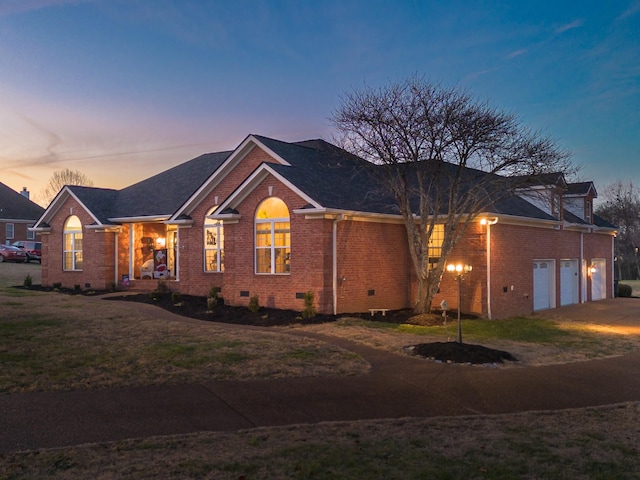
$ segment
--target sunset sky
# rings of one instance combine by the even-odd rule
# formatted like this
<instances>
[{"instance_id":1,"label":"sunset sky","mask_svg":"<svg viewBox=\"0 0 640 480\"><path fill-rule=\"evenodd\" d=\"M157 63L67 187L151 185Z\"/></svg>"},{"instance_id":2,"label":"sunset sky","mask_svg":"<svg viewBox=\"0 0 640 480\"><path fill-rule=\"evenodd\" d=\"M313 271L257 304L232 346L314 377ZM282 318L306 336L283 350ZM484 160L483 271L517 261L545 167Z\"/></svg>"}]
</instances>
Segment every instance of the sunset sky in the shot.
<instances>
[{"instance_id":1,"label":"sunset sky","mask_svg":"<svg viewBox=\"0 0 640 480\"><path fill-rule=\"evenodd\" d=\"M328 118L338 105L341 94L365 85L375 87L416 74L449 86L462 86L480 99L518 115L523 124L551 135L582 167L577 180L594 180L601 195L609 182L619 179L640 185L640 0L612 1L404 1L348 0L305 1L79 0L0 0L0 181L17 190L27 187L35 200L53 172L65 167L85 173L98 187L121 188L206 152L234 149L250 132L289 141L317 138L331 139L333 133Z\"/></svg>"}]
</instances>

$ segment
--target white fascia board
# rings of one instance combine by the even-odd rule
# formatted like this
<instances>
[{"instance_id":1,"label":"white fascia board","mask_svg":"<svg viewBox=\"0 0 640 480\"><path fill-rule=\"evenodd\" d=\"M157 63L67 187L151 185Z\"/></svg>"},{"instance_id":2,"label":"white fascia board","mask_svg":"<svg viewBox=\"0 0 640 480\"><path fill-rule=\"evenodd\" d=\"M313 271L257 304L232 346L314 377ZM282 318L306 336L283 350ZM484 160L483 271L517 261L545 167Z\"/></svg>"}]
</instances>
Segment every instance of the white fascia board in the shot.
<instances>
[{"instance_id":1,"label":"white fascia board","mask_svg":"<svg viewBox=\"0 0 640 480\"><path fill-rule=\"evenodd\" d=\"M306 219L334 219L339 216L343 216L353 220L357 220L378 221L385 223L403 223L404 221L400 215L390 214L384 214L372 212L355 211L338 209L316 208L303 208L293 210L293 214L299 214L304 215Z\"/></svg>"},{"instance_id":2,"label":"white fascia board","mask_svg":"<svg viewBox=\"0 0 640 480\"><path fill-rule=\"evenodd\" d=\"M168 225L189 226L190 226L194 223L194 219L186 219L172 220L170 219L163 222L164 223Z\"/></svg>"},{"instance_id":3,"label":"white fascia board","mask_svg":"<svg viewBox=\"0 0 640 480\"><path fill-rule=\"evenodd\" d=\"M102 225L98 218L84 204L66 185L56 196L33 227L38 229L38 225L43 222L48 223L55 215L62 206L69 196L77 201L81 206L91 217L97 224Z\"/></svg>"},{"instance_id":4,"label":"white fascia board","mask_svg":"<svg viewBox=\"0 0 640 480\"><path fill-rule=\"evenodd\" d=\"M147 216L131 217L109 218L108 220L115 223L143 223L160 222L164 222L170 219L171 215L156 215L154 216Z\"/></svg>"},{"instance_id":5,"label":"white fascia board","mask_svg":"<svg viewBox=\"0 0 640 480\"><path fill-rule=\"evenodd\" d=\"M229 224L238 223L242 216L238 214L220 214L218 215L213 215L206 218L210 218L209 219L222 221L223 224Z\"/></svg>"},{"instance_id":6,"label":"white fascia board","mask_svg":"<svg viewBox=\"0 0 640 480\"><path fill-rule=\"evenodd\" d=\"M228 208L235 208L259 185L270 175L274 177L292 191L298 195L310 204L317 209L322 209L321 205L292 183L275 171L267 164L262 164L219 206L218 211L223 211ZM220 217L214 215L216 219Z\"/></svg>"},{"instance_id":7,"label":"white fascia board","mask_svg":"<svg viewBox=\"0 0 640 480\"><path fill-rule=\"evenodd\" d=\"M1 218L0 217L0 222L15 223L24 223L28 224L30 223L34 223L34 220L28 219L30 220L22 219L21 219Z\"/></svg>"},{"instance_id":8,"label":"white fascia board","mask_svg":"<svg viewBox=\"0 0 640 480\"><path fill-rule=\"evenodd\" d=\"M539 219L528 217L505 215L498 216L496 215L491 215L499 218L499 223L506 224L524 226L532 226L542 228L554 228L558 227L563 223L558 220Z\"/></svg>"},{"instance_id":9,"label":"white fascia board","mask_svg":"<svg viewBox=\"0 0 640 480\"><path fill-rule=\"evenodd\" d=\"M183 214L190 214L193 209L197 205L245 158L256 146L262 149L278 162L283 165L290 166L288 162L268 148L261 142L252 135L248 135L243 141L229 156L218 169L211 174L211 175L191 197L185 201L183 205L173 214L170 220L172 221Z\"/></svg>"},{"instance_id":10,"label":"white fascia board","mask_svg":"<svg viewBox=\"0 0 640 480\"><path fill-rule=\"evenodd\" d=\"M122 227L118 225L95 225L91 224L93 225L85 225L84 228L90 230L94 230L98 232L118 232L120 231Z\"/></svg>"}]
</instances>

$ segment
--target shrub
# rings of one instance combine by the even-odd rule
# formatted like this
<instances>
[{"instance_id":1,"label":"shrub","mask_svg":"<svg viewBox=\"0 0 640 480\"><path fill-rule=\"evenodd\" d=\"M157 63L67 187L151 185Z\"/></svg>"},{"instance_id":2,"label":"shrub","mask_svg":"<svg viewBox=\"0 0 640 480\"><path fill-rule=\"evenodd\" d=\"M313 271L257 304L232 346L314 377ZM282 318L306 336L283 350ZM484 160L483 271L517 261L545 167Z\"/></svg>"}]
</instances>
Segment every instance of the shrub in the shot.
<instances>
[{"instance_id":1,"label":"shrub","mask_svg":"<svg viewBox=\"0 0 640 480\"><path fill-rule=\"evenodd\" d=\"M160 279L159 281L158 279L157 290L158 292L163 293L168 293L170 290L168 286L166 281L164 279Z\"/></svg>"},{"instance_id":2,"label":"shrub","mask_svg":"<svg viewBox=\"0 0 640 480\"><path fill-rule=\"evenodd\" d=\"M210 310L217 306L219 299L218 294L221 290L220 287L212 286L209 291L209 293L207 299L207 306Z\"/></svg>"},{"instance_id":3,"label":"shrub","mask_svg":"<svg viewBox=\"0 0 640 480\"><path fill-rule=\"evenodd\" d=\"M150 292L150 296L152 300L157 301L161 299L163 294L159 291L158 290L154 290Z\"/></svg>"},{"instance_id":4,"label":"shrub","mask_svg":"<svg viewBox=\"0 0 640 480\"><path fill-rule=\"evenodd\" d=\"M54 282L52 285L54 290L60 290L62 287L62 282Z\"/></svg>"},{"instance_id":5,"label":"shrub","mask_svg":"<svg viewBox=\"0 0 640 480\"><path fill-rule=\"evenodd\" d=\"M181 294L178 292L175 292L171 293L171 299L172 303L177 304L181 302Z\"/></svg>"},{"instance_id":6,"label":"shrub","mask_svg":"<svg viewBox=\"0 0 640 480\"><path fill-rule=\"evenodd\" d=\"M631 297L632 295L632 288L630 285L622 283L618 284L618 296L621 297Z\"/></svg>"},{"instance_id":7,"label":"shrub","mask_svg":"<svg viewBox=\"0 0 640 480\"><path fill-rule=\"evenodd\" d=\"M33 281L31 276L29 275L31 274L27 274L23 282L23 286L27 288L31 287Z\"/></svg>"},{"instance_id":8,"label":"shrub","mask_svg":"<svg viewBox=\"0 0 640 480\"><path fill-rule=\"evenodd\" d=\"M207 310L210 311L214 309L216 307L217 303L217 299L213 297L207 297Z\"/></svg>"},{"instance_id":9,"label":"shrub","mask_svg":"<svg viewBox=\"0 0 640 480\"><path fill-rule=\"evenodd\" d=\"M106 289L109 292L115 292L116 290L116 284L115 282L111 282L107 284Z\"/></svg>"},{"instance_id":10,"label":"shrub","mask_svg":"<svg viewBox=\"0 0 640 480\"><path fill-rule=\"evenodd\" d=\"M315 317L317 312L314 303L314 292L310 290L304 293L304 308L302 312L302 318L307 319Z\"/></svg>"},{"instance_id":11,"label":"shrub","mask_svg":"<svg viewBox=\"0 0 640 480\"><path fill-rule=\"evenodd\" d=\"M80 292L81 290L81 285L79 284L75 284L74 287L75 292Z\"/></svg>"},{"instance_id":12,"label":"shrub","mask_svg":"<svg viewBox=\"0 0 640 480\"><path fill-rule=\"evenodd\" d=\"M259 296L256 294L250 297L248 308L251 312L255 313L259 311L260 307L259 302Z\"/></svg>"}]
</instances>

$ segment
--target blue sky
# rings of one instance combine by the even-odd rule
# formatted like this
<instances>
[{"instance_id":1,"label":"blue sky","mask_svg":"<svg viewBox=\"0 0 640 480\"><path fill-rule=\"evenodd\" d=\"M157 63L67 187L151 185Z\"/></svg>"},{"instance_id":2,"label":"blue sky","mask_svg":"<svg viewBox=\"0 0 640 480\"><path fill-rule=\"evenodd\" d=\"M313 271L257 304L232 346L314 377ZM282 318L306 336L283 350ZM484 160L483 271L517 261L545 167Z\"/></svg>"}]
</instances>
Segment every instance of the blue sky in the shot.
<instances>
[{"instance_id":1,"label":"blue sky","mask_svg":"<svg viewBox=\"0 0 640 480\"><path fill-rule=\"evenodd\" d=\"M518 115L525 125L554 137L582 168L578 180L594 180L601 195L609 182L619 179L640 185L640 0L610 1L387 1L365 0L288 1L94 0L0 0L0 181L19 191L24 185L36 196L55 170L66 167L84 172L100 187L121 188L205 152L232 149L252 132L288 141L333 137L328 117L338 105L341 94L364 85L375 87L416 74L448 86L462 86L480 99Z\"/></svg>"}]
</instances>

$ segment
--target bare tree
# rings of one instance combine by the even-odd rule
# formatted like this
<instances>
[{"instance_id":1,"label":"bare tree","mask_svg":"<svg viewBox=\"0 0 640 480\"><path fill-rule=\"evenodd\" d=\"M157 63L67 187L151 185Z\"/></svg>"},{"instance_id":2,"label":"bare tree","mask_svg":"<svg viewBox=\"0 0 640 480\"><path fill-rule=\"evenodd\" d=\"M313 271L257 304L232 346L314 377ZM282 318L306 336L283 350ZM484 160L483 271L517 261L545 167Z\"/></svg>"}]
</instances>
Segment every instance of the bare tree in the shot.
<instances>
[{"instance_id":1,"label":"bare tree","mask_svg":"<svg viewBox=\"0 0 640 480\"><path fill-rule=\"evenodd\" d=\"M471 222L490 206L515 192L533 175L552 172L564 172L570 169L569 155L560 149L548 138L524 128L512 114L501 112L473 98L466 92L429 83L420 77L415 76L401 82L390 84L379 89L365 88L344 95L331 120L338 133L338 140L343 148L369 161L380 185L393 195L406 226L410 254L418 282L415 312L428 313L439 286L448 256ZM440 257L436 262L429 258L429 244L437 224L443 224L444 234Z\"/></svg>"},{"instance_id":2,"label":"bare tree","mask_svg":"<svg viewBox=\"0 0 640 480\"><path fill-rule=\"evenodd\" d=\"M631 183L624 183L619 180L607 186L603 195L605 202L596 208L596 214L615 225L619 228L615 246L617 262L616 261L618 279L635 279L640 278L639 250L640 246L640 190Z\"/></svg>"},{"instance_id":3,"label":"bare tree","mask_svg":"<svg viewBox=\"0 0 640 480\"><path fill-rule=\"evenodd\" d=\"M47 206L65 185L72 185L93 186L93 182L84 174L77 170L71 170L67 168L58 170L53 173L44 189L40 192L39 199L43 205Z\"/></svg>"}]
</instances>

